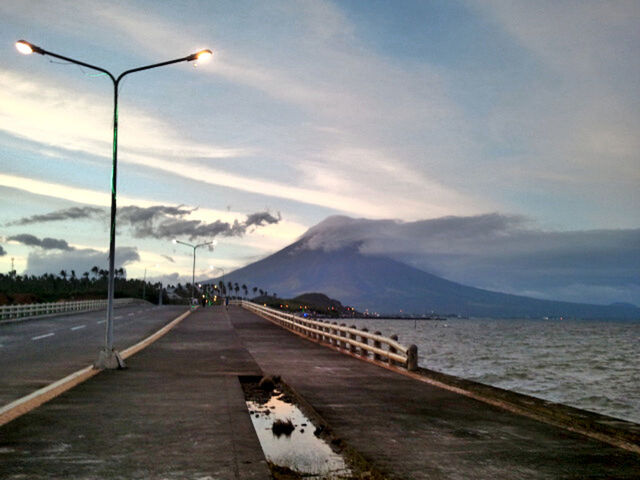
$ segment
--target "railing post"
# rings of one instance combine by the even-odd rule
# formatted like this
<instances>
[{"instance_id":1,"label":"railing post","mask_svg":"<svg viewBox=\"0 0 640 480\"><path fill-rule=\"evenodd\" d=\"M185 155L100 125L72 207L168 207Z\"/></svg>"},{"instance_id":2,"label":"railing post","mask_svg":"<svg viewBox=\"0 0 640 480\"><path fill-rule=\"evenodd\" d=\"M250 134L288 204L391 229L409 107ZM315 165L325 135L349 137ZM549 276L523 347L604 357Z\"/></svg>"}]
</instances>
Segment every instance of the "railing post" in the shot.
<instances>
[{"instance_id":1,"label":"railing post","mask_svg":"<svg viewBox=\"0 0 640 480\"><path fill-rule=\"evenodd\" d=\"M416 371L418 368L418 350L416 345L413 344L408 347L407 354L407 363L406 368L410 371Z\"/></svg>"},{"instance_id":2,"label":"railing post","mask_svg":"<svg viewBox=\"0 0 640 480\"><path fill-rule=\"evenodd\" d=\"M346 334L347 333L341 330L340 332L340 336L346 339L342 341L340 343L340 348L346 349L347 347ZM346 327L346 325L347 324L344 323L340 324L340 327Z\"/></svg>"},{"instance_id":3,"label":"railing post","mask_svg":"<svg viewBox=\"0 0 640 480\"><path fill-rule=\"evenodd\" d=\"M379 348L381 348L381 342L378 340L374 340L373 345L374 343L374 347ZM374 352L374 360L382 360L382 358L378 353ZM381 331L377 331L373 333L376 335L381 335Z\"/></svg>"},{"instance_id":4,"label":"railing post","mask_svg":"<svg viewBox=\"0 0 640 480\"><path fill-rule=\"evenodd\" d=\"M389 346L389 352L392 353L397 353L397 349L394 347L390 345ZM396 363L390 356L388 359L390 365L395 365ZM395 341L398 341L398 336L395 334L390 336L390 338Z\"/></svg>"},{"instance_id":5,"label":"railing post","mask_svg":"<svg viewBox=\"0 0 640 480\"><path fill-rule=\"evenodd\" d=\"M338 333L337 329L334 327L337 326L337 322L331 322L332 327L331 328L330 333L333 335L337 335ZM339 346L339 342L337 339L331 338L331 341L332 345L340 347Z\"/></svg>"},{"instance_id":6,"label":"railing post","mask_svg":"<svg viewBox=\"0 0 640 480\"><path fill-rule=\"evenodd\" d=\"M350 351L355 354L357 352L357 348L352 341L351 343L350 341ZM349 335L349 339L353 341L356 341L356 334L352 332L350 332ZM351 325L350 328L355 329L357 328L356 325Z\"/></svg>"},{"instance_id":7,"label":"railing post","mask_svg":"<svg viewBox=\"0 0 640 480\"><path fill-rule=\"evenodd\" d=\"M368 350L365 348L361 348L361 356L366 357L364 358L368 357ZM361 336L361 343L368 345L368 338L363 336ZM367 332L369 331L368 328L363 328L362 330L363 332Z\"/></svg>"}]
</instances>

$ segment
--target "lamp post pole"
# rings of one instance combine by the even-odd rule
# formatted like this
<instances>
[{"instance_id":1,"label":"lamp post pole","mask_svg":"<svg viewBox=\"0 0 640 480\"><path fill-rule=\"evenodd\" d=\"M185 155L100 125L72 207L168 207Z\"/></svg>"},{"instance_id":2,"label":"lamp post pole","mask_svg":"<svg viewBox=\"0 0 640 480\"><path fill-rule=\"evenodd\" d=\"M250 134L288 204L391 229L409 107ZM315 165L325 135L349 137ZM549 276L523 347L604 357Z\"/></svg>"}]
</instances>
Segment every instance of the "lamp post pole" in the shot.
<instances>
[{"instance_id":1,"label":"lamp post pole","mask_svg":"<svg viewBox=\"0 0 640 480\"><path fill-rule=\"evenodd\" d=\"M147 269L145 267L144 271L143 286L142 300L144 301L146 298L145 299L146 289L146 273Z\"/></svg>"},{"instance_id":2,"label":"lamp post pole","mask_svg":"<svg viewBox=\"0 0 640 480\"><path fill-rule=\"evenodd\" d=\"M193 248L193 260L191 292L191 302L193 302L194 295L195 281L195 272L196 256L196 252L197 248L208 245L215 245L214 241L211 241L195 245L175 239L173 241L174 245L178 243Z\"/></svg>"},{"instance_id":3,"label":"lamp post pole","mask_svg":"<svg viewBox=\"0 0 640 480\"><path fill-rule=\"evenodd\" d=\"M113 84L114 97L112 162L110 230L107 317L105 339L105 344L94 366L102 369L107 368L112 369L124 367L124 363L117 351L113 347L113 314L115 258L116 214L117 160L118 116L118 89L120 81L128 74L186 61L203 60L210 58L213 53L209 50L205 50L180 58L127 70L116 77L106 69L48 51L23 40L16 42L16 47L20 53L27 54L36 53L53 57L98 71L110 78Z\"/></svg>"}]
</instances>

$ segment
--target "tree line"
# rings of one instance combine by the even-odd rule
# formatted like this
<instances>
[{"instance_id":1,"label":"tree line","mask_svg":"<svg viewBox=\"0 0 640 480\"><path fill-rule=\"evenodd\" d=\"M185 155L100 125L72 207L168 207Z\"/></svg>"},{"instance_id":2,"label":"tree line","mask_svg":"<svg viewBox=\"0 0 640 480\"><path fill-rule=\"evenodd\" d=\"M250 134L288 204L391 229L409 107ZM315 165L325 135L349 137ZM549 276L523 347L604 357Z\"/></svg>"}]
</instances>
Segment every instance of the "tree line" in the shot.
<instances>
[{"instance_id":1,"label":"tree line","mask_svg":"<svg viewBox=\"0 0 640 480\"><path fill-rule=\"evenodd\" d=\"M4 274L0 274L0 305L85 300L106 298L108 287L108 271L95 266L89 271L85 272L78 276L75 270L61 270L59 274L47 273L40 275L19 275L14 271ZM157 302L162 285L158 283L145 282L137 279L127 279L125 270L121 268L115 270L115 281L114 298L144 298ZM163 296L163 301L170 301Z\"/></svg>"},{"instance_id":2,"label":"tree line","mask_svg":"<svg viewBox=\"0 0 640 480\"><path fill-rule=\"evenodd\" d=\"M15 270L5 274L0 274L0 305L100 299L106 298L108 289L108 271L95 266L78 276L75 270L61 270L58 274L48 273L40 275L18 275ZM114 298L143 298L154 303L158 301L161 293L163 303L179 303L188 302L191 294L191 283L164 286L159 282L148 282L138 279L126 279L126 272L123 268L115 269L115 279ZM269 296L269 292L258 287L249 288L246 284L220 281L216 284L203 284L195 286L199 295L206 293L237 298L248 298L250 292L255 296ZM278 296L272 293L273 298Z\"/></svg>"}]
</instances>

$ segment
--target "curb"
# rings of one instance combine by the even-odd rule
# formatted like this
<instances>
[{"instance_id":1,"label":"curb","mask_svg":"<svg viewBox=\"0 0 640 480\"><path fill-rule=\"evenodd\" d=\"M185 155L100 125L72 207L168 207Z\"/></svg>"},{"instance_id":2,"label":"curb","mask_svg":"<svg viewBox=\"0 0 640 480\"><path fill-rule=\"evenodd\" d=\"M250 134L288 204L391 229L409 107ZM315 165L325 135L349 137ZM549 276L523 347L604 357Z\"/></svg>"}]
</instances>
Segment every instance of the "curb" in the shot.
<instances>
[{"instance_id":1,"label":"curb","mask_svg":"<svg viewBox=\"0 0 640 480\"><path fill-rule=\"evenodd\" d=\"M0 426L4 425L24 414L25 414L85 381L101 372L101 370L97 369L90 365L44 387L1 407L0 408ZM123 359L128 358L156 341L167 333L191 313L190 309L145 339L124 350L120 354Z\"/></svg>"}]
</instances>

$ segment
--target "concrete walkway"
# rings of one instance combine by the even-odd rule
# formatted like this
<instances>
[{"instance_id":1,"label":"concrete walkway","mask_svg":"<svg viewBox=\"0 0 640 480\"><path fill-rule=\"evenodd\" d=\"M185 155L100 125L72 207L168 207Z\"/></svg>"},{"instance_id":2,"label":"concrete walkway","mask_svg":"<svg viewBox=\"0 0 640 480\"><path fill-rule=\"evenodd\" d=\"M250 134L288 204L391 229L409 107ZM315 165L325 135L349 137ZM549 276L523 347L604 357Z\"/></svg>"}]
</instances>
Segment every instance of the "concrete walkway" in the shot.
<instances>
[{"instance_id":1,"label":"concrete walkway","mask_svg":"<svg viewBox=\"0 0 640 480\"><path fill-rule=\"evenodd\" d=\"M128 370L103 372L50 402L0 428L0 479L210 479L267 479L271 477L247 411L237 375L261 375L260 369L242 346L226 316L207 310L195 312L160 340L127 360Z\"/></svg>"},{"instance_id":2,"label":"concrete walkway","mask_svg":"<svg viewBox=\"0 0 640 480\"><path fill-rule=\"evenodd\" d=\"M278 374L312 405L329 424L335 433L391 478L416 480L425 479L640 479L640 456L530 419L512 414L484 403L443 390L315 344L286 331L249 312L237 310L232 311L231 320L240 339L264 372Z\"/></svg>"},{"instance_id":3,"label":"concrete walkway","mask_svg":"<svg viewBox=\"0 0 640 480\"><path fill-rule=\"evenodd\" d=\"M246 409L238 375L279 374L315 408L339 436L392 479L529 479L640 478L640 456L485 405L341 354L302 339L236 306L227 312L221 308L195 312L164 337L127 361L129 370L102 373L56 399L0 428L0 479L198 479L202 480L267 479L270 475Z\"/></svg>"}]
</instances>

